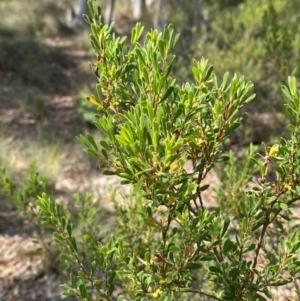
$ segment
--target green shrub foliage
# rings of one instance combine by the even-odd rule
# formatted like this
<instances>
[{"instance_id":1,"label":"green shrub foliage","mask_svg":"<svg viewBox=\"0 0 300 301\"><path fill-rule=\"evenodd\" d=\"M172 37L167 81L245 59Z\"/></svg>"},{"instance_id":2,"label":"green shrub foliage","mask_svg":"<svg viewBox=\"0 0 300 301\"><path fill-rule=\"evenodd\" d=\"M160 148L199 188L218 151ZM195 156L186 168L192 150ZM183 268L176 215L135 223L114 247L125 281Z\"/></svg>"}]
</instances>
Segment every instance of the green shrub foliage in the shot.
<instances>
[{"instance_id":1,"label":"green shrub foliage","mask_svg":"<svg viewBox=\"0 0 300 301\"><path fill-rule=\"evenodd\" d=\"M133 184L133 193L121 202L115 200L117 219L115 231L108 240L91 242L93 237L86 236L86 240L79 244L74 232L74 225L70 217L60 204L53 201L45 194L37 201L45 224L53 229L55 241L66 250L60 257L78 268L78 273L71 272L70 284L64 284L66 295L75 295L84 300L265 300L272 297L272 287L286 285L299 277L300 262L297 255L300 251L299 230L296 225L288 232L285 226L292 223L291 211L299 198L300 164L299 148L300 94L294 77L288 77L288 87L281 87L288 100L286 108L292 122L288 127L290 134L290 139L280 139L273 146L265 148L265 154L256 157L256 149L250 148L244 161L238 162L231 153L226 154L223 150L231 132L239 126L247 115L240 110L255 97L251 92L252 84L241 77L234 76L230 81L227 73L219 80L207 60L193 61L193 81L178 85L171 75L175 60L173 51L179 37L170 25L161 32L152 29L141 42L142 28L139 23L133 28L129 47L125 47L125 38L116 37L112 32L113 26L102 25L101 9L95 9L90 1L91 19L86 17L91 29L91 42L97 59L91 66L97 78L96 93L87 99L98 107L96 126L105 138L98 143L90 134L80 136L79 140L85 145L85 151L98 159L105 175L115 175L121 178L121 184ZM214 166L222 167L228 177L216 195L219 206L210 211L202 193L210 187L202 183ZM243 190L243 179L253 185ZM274 177L269 177L272 170L276 170ZM236 188L234 181L241 184ZM189 161L192 168L186 167Z\"/></svg>"},{"instance_id":2,"label":"green shrub foliage","mask_svg":"<svg viewBox=\"0 0 300 301\"><path fill-rule=\"evenodd\" d=\"M254 89L257 95L257 100L251 105L246 108L254 113L258 108L262 111L282 111L282 105L281 96L279 90L281 84L287 85L287 81L288 75L293 73L299 77L299 63L300 61L299 50L300 45L298 35L300 23L299 14L299 2L295 0L288 1L280 0L263 0L253 1L249 0L237 1L208 1L205 7L210 17L210 28L209 39L205 45L198 51L209 59L216 66L216 70L219 75L225 72L241 74L245 74L255 85Z\"/></svg>"}]
</instances>

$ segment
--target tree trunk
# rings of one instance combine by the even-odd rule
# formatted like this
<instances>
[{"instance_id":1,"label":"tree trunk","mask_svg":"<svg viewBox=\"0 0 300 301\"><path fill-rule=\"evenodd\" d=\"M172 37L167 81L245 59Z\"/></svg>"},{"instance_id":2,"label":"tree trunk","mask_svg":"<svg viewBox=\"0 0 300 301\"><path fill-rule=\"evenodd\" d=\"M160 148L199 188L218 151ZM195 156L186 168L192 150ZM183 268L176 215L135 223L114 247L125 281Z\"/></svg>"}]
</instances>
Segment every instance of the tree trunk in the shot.
<instances>
[{"instance_id":1,"label":"tree trunk","mask_svg":"<svg viewBox=\"0 0 300 301\"><path fill-rule=\"evenodd\" d=\"M78 1L77 5L73 8L70 8L67 14L67 20L68 26L73 28L80 27L84 26L86 24L83 18L84 13L85 14L89 15L89 8L86 0L78 0Z\"/></svg>"},{"instance_id":2,"label":"tree trunk","mask_svg":"<svg viewBox=\"0 0 300 301\"><path fill-rule=\"evenodd\" d=\"M167 18L168 14L166 9L165 0L158 0L157 10L156 15L155 15L153 24L156 29L158 29L158 31L162 31L163 30L165 25L167 22Z\"/></svg>"},{"instance_id":3,"label":"tree trunk","mask_svg":"<svg viewBox=\"0 0 300 301\"><path fill-rule=\"evenodd\" d=\"M109 0L104 13L104 23L106 24L110 24L112 22L112 18L115 2L115 0Z\"/></svg>"},{"instance_id":4,"label":"tree trunk","mask_svg":"<svg viewBox=\"0 0 300 301\"><path fill-rule=\"evenodd\" d=\"M143 14L147 11L146 5L146 1L144 0L131 0L132 5L133 9L133 17L135 20L139 20L141 19Z\"/></svg>"}]
</instances>

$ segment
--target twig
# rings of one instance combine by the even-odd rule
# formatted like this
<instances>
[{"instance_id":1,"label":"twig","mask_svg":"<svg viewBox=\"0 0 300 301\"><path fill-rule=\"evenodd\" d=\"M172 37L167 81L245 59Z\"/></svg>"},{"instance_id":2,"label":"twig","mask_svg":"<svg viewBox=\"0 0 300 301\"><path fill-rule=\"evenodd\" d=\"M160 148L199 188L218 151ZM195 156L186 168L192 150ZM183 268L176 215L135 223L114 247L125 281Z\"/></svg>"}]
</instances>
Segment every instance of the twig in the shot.
<instances>
[{"instance_id":1,"label":"twig","mask_svg":"<svg viewBox=\"0 0 300 301\"><path fill-rule=\"evenodd\" d=\"M212 298L219 301L221 301L223 300L215 296L204 292L200 290L194 289L180 289L180 292L185 292L196 293Z\"/></svg>"}]
</instances>

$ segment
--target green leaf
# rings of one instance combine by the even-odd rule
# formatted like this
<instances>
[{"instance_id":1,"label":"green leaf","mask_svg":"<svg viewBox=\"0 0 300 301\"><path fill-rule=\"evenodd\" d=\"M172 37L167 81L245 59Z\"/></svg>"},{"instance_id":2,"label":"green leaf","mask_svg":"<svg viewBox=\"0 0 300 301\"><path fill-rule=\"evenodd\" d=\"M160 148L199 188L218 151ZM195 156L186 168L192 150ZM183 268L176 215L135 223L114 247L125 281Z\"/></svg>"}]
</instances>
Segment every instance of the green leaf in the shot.
<instances>
[{"instance_id":1,"label":"green leaf","mask_svg":"<svg viewBox=\"0 0 300 301\"><path fill-rule=\"evenodd\" d=\"M286 111L290 118L293 119L297 113L291 106L287 105L284 107L286 107Z\"/></svg>"},{"instance_id":2,"label":"green leaf","mask_svg":"<svg viewBox=\"0 0 300 301\"><path fill-rule=\"evenodd\" d=\"M256 245L253 243L249 241L245 243L244 248L244 253L249 252L255 249Z\"/></svg>"},{"instance_id":3,"label":"green leaf","mask_svg":"<svg viewBox=\"0 0 300 301\"><path fill-rule=\"evenodd\" d=\"M97 158L99 158L99 154L93 149L89 148L88 149L84 149L85 152L91 156Z\"/></svg>"},{"instance_id":4,"label":"green leaf","mask_svg":"<svg viewBox=\"0 0 300 301\"><path fill-rule=\"evenodd\" d=\"M260 167L262 166L262 163L256 160L255 158L251 157L250 160L252 162L256 165Z\"/></svg>"},{"instance_id":5,"label":"green leaf","mask_svg":"<svg viewBox=\"0 0 300 301\"><path fill-rule=\"evenodd\" d=\"M282 84L281 89L285 95L289 98L289 100L293 101L293 98L290 93L287 87L283 85Z\"/></svg>"},{"instance_id":6,"label":"green leaf","mask_svg":"<svg viewBox=\"0 0 300 301\"><path fill-rule=\"evenodd\" d=\"M86 254L83 250L81 253L83 263L84 262L86 258Z\"/></svg>"},{"instance_id":7,"label":"green leaf","mask_svg":"<svg viewBox=\"0 0 300 301\"><path fill-rule=\"evenodd\" d=\"M209 184L205 184L207 185L200 186L200 191L202 192L208 189L210 186Z\"/></svg>"},{"instance_id":8,"label":"green leaf","mask_svg":"<svg viewBox=\"0 0 300 301\"><path fill-rule=\"evenodd\" d=\"M256 97L256 94L253 94L250 96L245 100L244 101L245 104L249 103L251 101Z\"/></svg>"},{"instance_id":9,"label":"green leaf","mask_svg":"<svg viewBox=\"0 0 300 301\"><path fill-rule=\"evenodd\" d=\"M297 111L299 112L300 102L299 98L298 97L294 97L293 100L294 105Z\"/></svg>"},{"instance_id":10,"label":"green leaf","mask_svg":"<svg viewBox=\"0 0 300 301\"><path fill-rule=\"evenodd\" d=\"M212 67L211 65L208 69L204 78L204 82L208 80L210 77L214 69L213 65Z\"/></svg>"},{"instance_id":11,"label":"green leaf","mask_svg":"<svg viewBox=\"0 0 300 301\"><path fill-rule=\"evenodd\" d=\"M98 27L93 23L91 23L91 30L94 36L97 36L98 34Z\"/></svg>"},{"instance_id":12,"label":"green leaf","mask_svg":"<svg viewBox=\"0 0 300 301\"><path fill-rule=\"evenodd\" d=\"M87 298L88 296L87 292L86 287L84 284L80 284L79 286L80 294L82 298Z\"/></svg>"},{"instance_id":13,"label":"green leaf","mask_svg":"<svg viewBox=\"0 0 300 301\"><path fill-rule=\"evenodd\" d=\"M108 160L108 155L106 150L105 149L101 149L101 152L105 159Z\"/></svg>"},{"instance_id":14,"label":"green leaf","mask_svg":"<svg viewBox=\"0 0 300 301\"><path fill-rule=\"evenodd\" d=\"M236 280L240 274L240 273L239 269L235 268L233 268L229 273L229 277L230 277L234 280Z\"/></svg>"},{"instance_id":15,"label":"green leaf","mask_svg":"<svg viewBox=\"0 0 300 301\"><path fill-rule=\"evenodd\" d=\"M118 295L117 301L128 301L130 300L123 298L125 297L119 296Z\"/></svg>"},{"instance_id":16,"label":"green leaf","mask_svg":"<svg viewBox=\"0 0 300 301\"><path fill-rule=\"evenodd\" d=\"M97 265L96 261L92 261L91 266L91 275L92 277L95 273L97 266Z\"/></svg>"},{"instance_id":17,"label":"green leaf","mask_svg":"<svg viewBox=\"0 0 300 301\"><path fill-rule=\"evenodd\" d=\"M70 238L72 235L72 226L70 222L67 224L67 231Z\"/></svg>"},{"instance_id":18,"label":"green leaf","mask_svg":"<svg viewBox=\"0 0 300 301\"><path fill-rule=\"evenodd\" d=\"M215 255L211 253L212 254L208 254L201 257L201 261L211 261L215 259Z\"/></svg>"},{"instance_id":19,"label":"green leaf","mask_svg":"<svg viewBox=\"0 0 300 301\"><path fill-rule=\"evenodd\" d=\"M234 244L229 237L224 243L223 248L223 252L225 255L231 250L232 250L235 245Z\"/></svg>"},{"instance_id":20,"label":"green leaf","mask_svg":"<svg viewBox=\"0 0 300 301\"><path fill-rule=\"evenodd\" d=\"M269 301L267 299L260 295L255 296L257 297L259 301Z\"/></svg>"},{"instance_id":21,"label":"green leaf","mask_svg":"<svg viewBox=\"0 0 300 301\"><path fill-rule=\"evenodd\" d=\"M60 259L71 263L73 264L77 264L77 261L71 256L67 254L63 253L60 254Z\"/></svg>"},{"instance_id":22,"label":"green leaf","mask_svg":"<svg viewBox=\"0 0 300 301\"><path fill-rule=\"evenodd\" d=\"M227 155L223 155L221 156L214 161L216 162L225 162L229 160L231 158Z\"/></svg>"},{"instance_id":23,"label":"green leaf","mask_svg":"<svg viewBox=\"0 0 300 301\"><path fill-rule=\"evenodd\" d=\"M114 284L110 283L107 291L107 295L110 296L111 296L114 290Z\"/></svg>"},{"instance_id":24,"label":"green leaf","mask_svg":"<svg viewBox=\"0 0 300 301\"><path fill-rule=\"evenodd\" d=\"M161 57L164 58L165 48L165 41L161 39L158 41L158 47Z\"/></svg>"},{"instance_id":25,"label":"green leaf","mask_svg":"<svg viewBox=\"0 0 300 301\"><path fill-rule=\"evenodd\" d=\"M175 88L176 87L173 86L169 87L165 94L164 94L160 100L160 104L161 103L167 99L171 94L174 90Z\"/></svg>"},{"instance_id":26,"label":"green leaf","mask_svg":"<svg viewBox=\"0 0 300 301\"><path fill-rule=\"evenodd\" d=\"M149 263L150 263L151 259L150 253L148 252L146 252L145 255L145 261Z\"/></svg>"},{"instance_id":27,"label":"green leaf","mask_svg":"<svg viewBox=\"0 0 300 301\"><path fill-rule=\"evenodd\" d=\"M85 21L88 25L91 25L92 24L90 19L88 15L84 14L83 13L83 17Z\"/></svg>"},{"instance_id":28,"label":"green leaf","mask_svg":"<svg viewBox=\"0 0 300 301\"><path fill-rule=\"evenodd\" d=\"M89 7L89 11L92 17L93 15L94 17L95 13L94 6L92 2L93 1L88 0L90 1L87 1L88 7Z\"/></svg>"},{"instance_id":29,"label":"green leaf","mask_svg":"<svg viewBox=\"0 0 300 301\"><path fill-rule=\"evenodd\" d=\"M218 268L215 266L210 266L209 269L210 271L216 274L222 274L222 271Z\"/></svg>"},{"instance_id":30,"label":"green leaf","mask_svg":"<svg viewBox=\"0 0 300 301\"><path fill-rule=\"evenodd\" d=\"M116 272L114 271L113 270L110 274L108 281L111 283L115 278L116 276Z\"/></svg>"},{"instance_id":31,"label":"green leaf","mask_svg":"<svg viewBox=\"0 0 300 301\"><path fill-rule=\"evenodd\" d=\"M292 78L290 75L288 78L288 82L291 94L293 95L291 96L296 96L297 90L297 84L296 79L293 75Z\"/></svg>"},{"instance_id":32,"label":"green leaf","mask_svg":"<svg viewBox=\"0 0 300 301\"><path fill-rule=\"evenodd\" d=\"M145 56L143 55L142 51L138 46L135 50L135 54L136 53L138 57L140 62L141 62L141 66L144 66L142 65L146 66Z\"/></svg>"},{"instance_id":33,"label":"green leaf","mask_svg":"<svg viewBox=\"0 0 300 301\"><path fill-rule=\"evenodd\" d=\"M226 129L226 134L229 134L230 133L240 126L241 122L233 122L233 123L229 125Z\"/></svg>"},{"instance_id":34,"label":"green leaf","mask_svg":"<svg viewBox=\"0 0 300 301\"><path fill-rule=\"evenodd\" d=\"M100 47L98 42L94 35L90 35L91 43L93 47L97 53L101 53Z\"/></svg>"},{"instance_id":35,"label":"green leaf","mask_svg":"<svg viewBox=\"0 0 300 301\"><path fill-rule=\"evenodd\" d=\"M280 206L282 210L287 211L289 210L288 206L284 203L280 203Z\"/></svg>"},{"instance_id":36,"label":"green leaf","mask_svg":"<svg viewBox=\"0 0 300 301\"><path fill-rule=\"evenodd\" d=\"M224 223L223 229L221 234L221 238L225 237L224 236L227 232L227 230L230 224L230 218L228 217L226 217Z\"/></svg>"},{"instance_id":37,"label":"green leaf","mask_svg":"<svg viewBox=\"0 0 300 301\"><path fill-rule=\"evenodd\" d=\"M175 252L179 252L183 250L179 247L174 245L170 247L170 251Z\"/></svg>"},{"instance_id":38,"label":"green leaf","mask_svg":"<svg viewBox=\"0 0 300 301\"><path fill-rule=\"evenodd\" d=\"M266 287L263 291L263 292L268 298L273 299L273 295L271 291L267 288ZM259 298L260 301L262 301L260 300L267 301L266 299L261 296L262 298L263 299Z\"/></svg>"},{"instance_id":39,"label":"green leaf","mask_svg":"<svg viewBox=\"0 0 300 301\"><path fill-rule=\"evenodd\" d=\"M143 183L143 179L141 177L138 182L135 184L134 183L133 190L133 194L135 195L139 193L141 189Z\"/></svg>"},{"instance_id":40,"label":"green leaf","mask_svg":"<svg viewBox=\"0 0 300 301\"><path fill-rule=\"evenodd\" d=\"M288 130L293 133L295 132L295 126L291 124L290 123L287 127Z\"/></svg>"},{"instance_id":41,"label":"green leaf","mask_svg":"<svg viewBox=\"0 0 300 301\"><path fill-rule=\"evenodd\" d=\"M223 81L220 87L221 90L224 90L227 83L228 78L229 74L229 72L226 72L223 77Z\"/></svg>"},{"instance_id":42,"label":"green leaf","mask_svg":"<svg viewBox=\"0 0 300 301\"><path fill-rule=\"evenodd\" d=\"M110 170L106 170L102 173L105 175L116 175L119 174L115 171Z\"/></svg>"},{"instance_id":43,"label":"green leaf","mask_svg":"<svg viewBox=\"0 0 300 301\"><path fill-rule=\"evenodd\" d=\"M75 290L77 289L70 289L67 291L62 292L62 295L65 296L76 296L77 291ZM60 285L62 286L65 284Z\"/></svg>"},{"instance_id":44,"label":"green leaf","mask_svg":"<svg viewBox=\"0 0 300 301\"><path fill-rule=\"evenodd\" d=\"M127 185L132 183L132 181L130 180L121 180L120 183L122 185Z\"/></svg>"},{"instance_id":45,"label":"green leaf","mask_svg":"<svg viewBox=\"0 0 300 301\"><path fill-rule=\"evenodd\" d=\"M110 151L110 147L106 141L102 140L101 139L100 144L101 146L107 150Z\"/></svg>"},{"instance_id":46,"label":"green leaf","mask_svg":"<svg viewBox=\"0 0 300 301\"><path fill-rule=\"evenodd\" d=\"M64 239L58 232L54 232L53 234L53 238L54 237L56 241L64 243Z\"/></svg>"},{"instance_id":47,"label":"green leaf","mask_svg":"<svg viewBox=\"0 0 300 301\"><path fill-rule=\"evenodd\" d=\"M294 270L298 268L299 266L300 268L300 261L298 260L294 261L291 265L289 265L287 269L290 270Z\"/></svg>"},{"instance_id":48,"label":"green leaf","mask_svg":"<svg viewBox=\"0 0 300 301\"><path fill-rule=\"evenodd\" d=\"M189 269L195 269L193 270L197 269L201 269L203 266L204 265L200 262L193 262L187 265L188 270Z\"/></svg>"},{"instance_id":49,"label":"green leaf","mask_svg":"<svg viewBox=\"0 0 300 301\"><path fill-rule=\"evenodd\" d=\"M71 236L70 238L70 242L73 248L76 253L78 252L76 240L74 236Z\"/></svg>"}]
</instances>

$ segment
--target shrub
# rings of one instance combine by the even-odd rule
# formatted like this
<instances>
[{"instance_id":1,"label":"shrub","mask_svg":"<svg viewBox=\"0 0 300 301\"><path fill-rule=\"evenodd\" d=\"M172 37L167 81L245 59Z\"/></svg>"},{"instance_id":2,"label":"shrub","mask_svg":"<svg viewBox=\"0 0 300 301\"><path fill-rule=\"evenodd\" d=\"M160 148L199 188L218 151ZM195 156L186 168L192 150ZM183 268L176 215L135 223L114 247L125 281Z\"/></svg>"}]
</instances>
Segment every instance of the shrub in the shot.
<instances>
[{"instance_id":1,"label":"shrub","mask_svg":"<svg viewBox=\"0 0 300 301\"><path fill-rule=\"evenodd\" d=\"M247 74L247 77L255 84L254 88L258 98L247 109L253 112L258 110L265 111L273 111L282 112L282 103L280 96L279 90L280 84L287 84L287 78L289 74L294 73L299 76L298 68L299 64L299 40L295 38L299 29L300 22L298 17L299 11L299 5L293 0L288 2L281 0L270 1L260 0L255 2L248 0L244 0L229 6L228 2L223 6L215 1L210 5L207 6L211 16L211 25L210 40L206 43L201 51L216 67L216 71L218 75L222 74L227 71L231 74Z\"/></svg>"},{"instance_id":2,"label":"shrub","mask_svg":"<svg viewBox=\"0 0 300 301\"><path fill-rule=\"evenodd\" d=\"M28 220L32 224L38 224L39 216L37 208L35 201L36 196L49 191L47 181L45 177L40 177L35 165L31 164L29 174L24 173L21 183L15 184L6 176L6 170L2 167L0 167L0 195L6 196L10 198L17 207L24 218Z\"/></svg>"},{"instance_id":3,"label":"shrub","mask_svg":"<svg viewBox=\"0 0 300 301\"><path fill-rule=\"evenodd\" d=\"M193 62L194 81L179 86L170 74L176 58L172 54L179 36L174 34L171 24L160 34L156 29L148 33L142 45L139 41L143 29L139 23L132 30L131 47L124 49L125 38L120 38L111 33L113 25L109 26L101 24L101 9L95 10L90 0L91 19L85 17L91 28L91 42L97 58L93 66L97 79L96 88L98 95L88 97L89 101L97 106L97 120L94 124L106 138L97 143L90 134L78 138L85 145L87 153L99 159L105 175L117 175L122 179L121 184L133 184L133 193L122 203L115 201L117 217L116 231L106 241L93 240L91 236L80 244L74 233L74 224L64 208L45 194L37 200L45 225L53 229L56 242L66 251L61 254L61 259L77 267L77 273L71 272L69 284L64 284L66 295L74 295L83 300L265 300L272 297L272 287L283 286L298 279L300 262L297 255L300 251L299 230L295 226L288 234L284 227L291 222L291 212L299 197L299 150L300 94L294 77L289 78L287 87L281 87L289 102L285 107L293 123L288 126L291 136L289 140L281 139L271 147L266 147L264 156L256 157L252 149L246 162L251 162L242 175L248 181L254 180L251 189L240 189L229 198L230 191L225 190L219 201L221 206L210 211L202 195L209 185L202 185L203 180L215 165L237 164L230 154L224 153L223 148L228 141L230 133L236 129L246 117L245 113L239 114L241 109L255 97L250 91L253 85L242 77L234 76L229 82L227 72L219 83L212 66L205 59ZM273 164L276 169L276 177L269 177ZM186 168L186 161L191 162L192 170ZM233 186L236 175L228 180Z\"/></svg>"}]
</instances>

